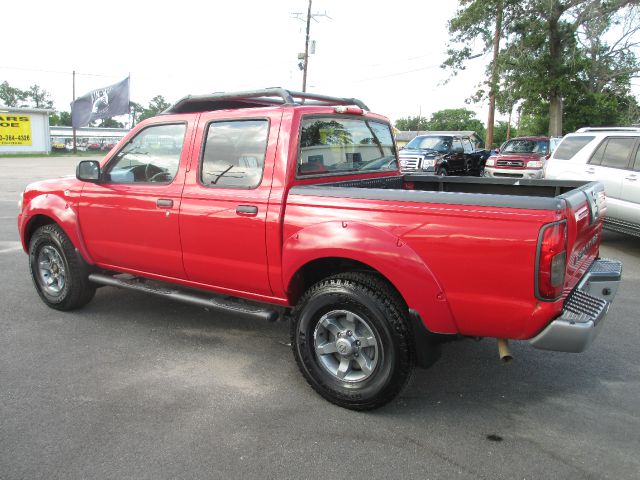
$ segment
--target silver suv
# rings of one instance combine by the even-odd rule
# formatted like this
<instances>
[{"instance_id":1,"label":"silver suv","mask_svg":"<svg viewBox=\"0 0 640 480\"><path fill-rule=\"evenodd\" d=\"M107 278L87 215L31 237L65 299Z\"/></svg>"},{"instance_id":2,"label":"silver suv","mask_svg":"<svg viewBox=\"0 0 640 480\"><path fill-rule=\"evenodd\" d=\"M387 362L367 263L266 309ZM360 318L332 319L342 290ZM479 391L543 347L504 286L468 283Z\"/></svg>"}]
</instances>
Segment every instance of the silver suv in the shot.
<instances>
[{"instance_id":1,"label":"silver suv","mask_svg":"<svg viewBox=\"0 0 640 480\"><path fill-rule=\"evenodd\" d=\"M574 133L566 135L545 165L545 178L554 179L598 180L604 183L607 196L607 216L605 220L605 228L633 235L640 236L640 128L610 127L594 128L581 128Z\"/></svg>"}]
</instances>

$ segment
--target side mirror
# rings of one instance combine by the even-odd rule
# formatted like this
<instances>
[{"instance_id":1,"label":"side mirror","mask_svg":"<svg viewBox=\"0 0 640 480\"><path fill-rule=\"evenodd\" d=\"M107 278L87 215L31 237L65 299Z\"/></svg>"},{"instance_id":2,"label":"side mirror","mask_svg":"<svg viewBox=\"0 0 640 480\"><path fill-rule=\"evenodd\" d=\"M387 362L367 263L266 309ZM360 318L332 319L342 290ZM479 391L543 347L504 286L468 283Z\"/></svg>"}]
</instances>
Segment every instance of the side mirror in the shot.
<instances>
[{"instance_id":1,"label":"side mirror","mask_svg":"<svg viewBox=\"0 0 640 480\"><path fill-rule=\"evenodd\" d=\"M496 154L499 154L500 152L500 148L496 148L495 150Z\"/></svg>"},{"instance_id":2,"label":"side mirror","mask_svg":"<svg viewBox=\"0 0 640 480\"><path fill-rule=\"evenodd\" d=\"M82 181L91 182L98 182L100 179L100 165L98 161L90 160L86 160L80 162L77 167L76 172L76 178Z\"/></svg>"},{"instance_id":3,"label":"side mirror","mask_svg":"<svg viewBox=\"0 0 640 480\"><path fill-rule=\"evenodd\" d=\"M453 153L464 153L464 149L461 147L454 147L452 150Z\"/></svg>"}]
</instances>

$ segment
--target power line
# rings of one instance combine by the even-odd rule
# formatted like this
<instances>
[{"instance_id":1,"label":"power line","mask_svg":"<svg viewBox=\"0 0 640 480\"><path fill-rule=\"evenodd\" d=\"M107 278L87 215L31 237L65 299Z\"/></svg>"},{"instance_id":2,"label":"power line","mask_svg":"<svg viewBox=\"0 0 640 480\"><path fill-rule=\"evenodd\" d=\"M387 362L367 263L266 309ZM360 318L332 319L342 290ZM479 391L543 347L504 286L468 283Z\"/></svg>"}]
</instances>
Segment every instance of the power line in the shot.
<instances>
[{"instance_id":1,"label":"power line","mask_svg":"<svg viewBox=\"0 0 640 480\"><path fill-rule=\"evenodd\" d=\"M45 73L63 74L68 75L73 75L73 71L60 71L41 69L28 68L20 67L4 66L0 66L0 69L12 70L27 71ZM75 72L76 75L100 77L115 78L119 78L119 76L113 75L102 74L86 73Z\"/></svg>"},{"instance_id":2,"label":"power line","mask_svg":"<svg viewBox=\"0 0 640 480\"><path fill-rule=\"evenodd\" d=\"M439 65L431 65L423 67L406 71L400 72L379 76L366 78L353 81L356 83L367 81L394 77L416 72L421 71L432 69L441 67Z\"/></svg>"}]
</instances>

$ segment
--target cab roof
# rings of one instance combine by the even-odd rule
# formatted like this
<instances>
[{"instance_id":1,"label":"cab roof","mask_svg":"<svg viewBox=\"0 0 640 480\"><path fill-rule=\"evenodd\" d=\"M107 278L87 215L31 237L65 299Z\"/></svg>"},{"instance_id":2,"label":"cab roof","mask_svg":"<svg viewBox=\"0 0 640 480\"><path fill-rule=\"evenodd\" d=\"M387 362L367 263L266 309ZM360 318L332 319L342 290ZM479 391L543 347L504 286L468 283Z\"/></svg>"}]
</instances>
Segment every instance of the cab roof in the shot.
<instances>
[{"instance_id":1,"label":"cab roof","mask_svg":"<svg viewBox=\"0 0 640 480\"><path fill-rule=\"evenodd\" d=\"M280 87L275 87L258 90L235 92L219 92L202 95L189 95L181 99L162 113L169 114L192 113L210 111L234 109L259 108L269 106L341 106L354 105L364 110L369 110L366 104L359 100L354 98L335 97L304 92L299 92L287 90Z\"/></svg>"}]
</instances>

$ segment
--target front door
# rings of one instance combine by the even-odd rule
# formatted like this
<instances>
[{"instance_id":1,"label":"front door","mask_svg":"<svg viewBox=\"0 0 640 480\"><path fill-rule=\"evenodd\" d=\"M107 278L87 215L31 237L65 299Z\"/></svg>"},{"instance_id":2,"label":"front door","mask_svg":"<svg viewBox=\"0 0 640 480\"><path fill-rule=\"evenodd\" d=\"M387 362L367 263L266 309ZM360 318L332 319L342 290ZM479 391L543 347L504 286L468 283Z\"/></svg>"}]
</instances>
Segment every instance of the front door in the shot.
<instances>
[{"instance_id":1,"label":"front door","mask_svg":"<svg viewBox=\"0 0 640 480\"><path fill-rule=\"evenodd\" d=\"M229 119L219 120L219 114L202 114L195 138L195 145L201 145L201 153L193 156L182 198L180 228L182 240L184 264L188 280L231 293L247 291L263 296L272 296L272 290L269 284L266 244L266 219L281 116L279 112L246 120L246 111L240 114L230 113Z\"/></svg>"},{"instance_id":2,"label":"front door","mask_svg":"<svg viewBox=\"0 0 640 480\"><path fill-rule=\"evenodd\" d=\"M118 151L104 167L101 182L94 184L89 182L84 186L80 201L79 212L80 227L89 253L99 266L174 278L185 278L182 257L179 228L179 212L181 195L184 184L185 168L189 154L186 144L192 130L185 122L150 125L139 132Z\"/></svg>"}]
</instances>

